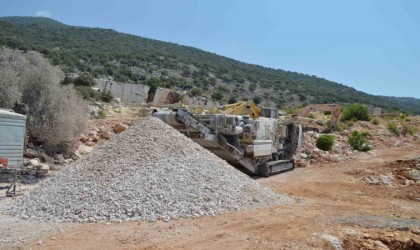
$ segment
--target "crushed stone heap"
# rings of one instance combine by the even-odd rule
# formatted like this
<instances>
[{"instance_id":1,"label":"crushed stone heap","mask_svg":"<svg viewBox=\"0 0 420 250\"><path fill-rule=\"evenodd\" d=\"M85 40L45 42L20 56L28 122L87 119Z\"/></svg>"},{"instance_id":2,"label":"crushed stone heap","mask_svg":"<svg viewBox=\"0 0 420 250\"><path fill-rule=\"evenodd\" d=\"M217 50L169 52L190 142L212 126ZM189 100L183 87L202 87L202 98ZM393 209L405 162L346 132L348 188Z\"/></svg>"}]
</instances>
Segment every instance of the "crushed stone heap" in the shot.
<instances>
[{"instance_id":1,"label":"crushed stone heap","mask_svg":"<svg viewBox=\"0 0 420 250\"><path fill-rule=\"evenodd\" d=\"M23 218L38 218L57 221L92 222L98 221L153 220L165 220L216 214L228 211L287 203L291 201L289 197L277 194L259 184L163 122L155 118L145 118L91 153L88 157L77 162L55 175L25 196L18 200L12 210Z\"/></svg>"}]
</instances>

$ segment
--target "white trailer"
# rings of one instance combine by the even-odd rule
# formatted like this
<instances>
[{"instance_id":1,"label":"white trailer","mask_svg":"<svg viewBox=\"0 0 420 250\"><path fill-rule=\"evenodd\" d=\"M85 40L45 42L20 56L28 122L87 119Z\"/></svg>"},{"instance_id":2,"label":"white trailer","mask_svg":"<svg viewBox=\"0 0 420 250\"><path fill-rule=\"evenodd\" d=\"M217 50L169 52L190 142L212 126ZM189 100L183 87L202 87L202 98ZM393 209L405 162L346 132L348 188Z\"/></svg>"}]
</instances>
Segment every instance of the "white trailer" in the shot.
<instances>
[{"instance_id":1,"label":"white trailer","mask_svg":"<svg viewBox=\"0 0 420 250\"><path fill-rule=\"evenodd\" d=\"M0 158L8 158L8 165L10 168L21 169L23 161L23 154L25 138L26 126L26 116L19 114L6 110L0 109Z\"/></svg>"}]
</instances>

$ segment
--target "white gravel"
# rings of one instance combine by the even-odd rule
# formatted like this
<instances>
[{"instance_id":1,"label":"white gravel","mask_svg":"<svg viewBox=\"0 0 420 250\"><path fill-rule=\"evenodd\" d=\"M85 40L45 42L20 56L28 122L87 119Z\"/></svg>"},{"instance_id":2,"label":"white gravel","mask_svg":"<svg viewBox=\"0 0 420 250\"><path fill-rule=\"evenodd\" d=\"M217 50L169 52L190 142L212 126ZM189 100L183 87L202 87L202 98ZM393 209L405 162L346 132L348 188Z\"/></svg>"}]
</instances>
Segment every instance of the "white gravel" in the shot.
<instances>
[{"instance_id":1,"label":"white gravel","mask_svg":"<svg viewBox=\"0 0 420 250\"><path fill-rule=\"evenodd\" d=\"M39 218L55 221L64 221L85 222L108 221L145 220L149 221L174 219L218 214L224 211L228 211L287 203L291 201L289 197L275 193L259 184L163 122L155 118L147 118L142 120L95 150L86 158L71 165L45 182L17 201L13 208L14 212L24 218Z\"/></svg>"}]
</instances>

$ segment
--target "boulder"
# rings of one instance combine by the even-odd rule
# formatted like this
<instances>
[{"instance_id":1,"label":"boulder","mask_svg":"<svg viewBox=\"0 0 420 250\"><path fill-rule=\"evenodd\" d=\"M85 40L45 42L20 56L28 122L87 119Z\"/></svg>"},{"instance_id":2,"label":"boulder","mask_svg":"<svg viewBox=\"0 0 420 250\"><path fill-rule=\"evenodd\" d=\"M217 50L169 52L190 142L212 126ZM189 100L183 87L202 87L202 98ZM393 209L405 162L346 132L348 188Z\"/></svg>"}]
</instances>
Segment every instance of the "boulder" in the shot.
<instances>
[{"instance_id":1,"label":"boulder","mask_svg":"<svg viewBox=\"0 0 420 250\"><path fill-rule=\"evenodd\" d=\"M419 181L420 181L420 171L416 169L411 169L406 172L405 177L416 182Z\"/></svg>"},{"instance_id":2,"label":"boulder","mask_svg":"<svg viewBox=\"0 0 420 250\"><path fill-rule=\"evenodd\" d=\"M126 130L128 127L127 125L120 123L118 124L117 124L113 127L113 131L116 133L120 133Z\"/></svg>"},{"instance_id":3,"label":"boulder","mask_svg":"<svg viewBox=\"0 0 420 250\"><path fill-rule=\"evenodd\" d=\"M369 184L375 185L379 185L380 183L380 181L376 178L372 176L369 176L365 178L365 181Z\"/></svg>"},{"instance_id":4,"label":"boulder","mask_svg":"<svg viewBox=\"0 0 420 250\"><path fill-rule=\"evenodd\" d=\"M100 131L99 134L100 137L106 139L110 139L111 137L111 133L106 131Z\"/></svg>"},{"instance_id":5,"label":"boulder","mask_svg":"<svg viewBox=\"0 0 420 250\"><path fill-rule=\"evenodd\" d=\"M78 154L73 154L71 157L71 159L75 161L81 158L80 157Z\"/></svg>"},{"instance_id":6,"label":"boulder","mask_svg":"<svg viewBox=\"0 0 420 250\"><path fill-rule=\"evenodd\" d=\"M64 156L61 154L54 154L54 160L58 162L59 164L63 164L65 159L64 160Z\"/></svg>"},{"instance_id":7,"label":"boulder","mask_svg":"<svg viewBox=\"0 0 420 250\"><path fill-rule=\"evenodd\" d=\"M81 155L83 155L88 154L92 152L94 148L93 147L82 144L80 144L76 153L77 155L77 153Z\"/></svg>"},{"instance_id":8,"label":"boulder","mask_svg":"<svg viewBox=\"0 0 420 250\"><path fill-rule=\"evenodd\" d=\"M40 164L37 168L37 170L43 171L47 171L47 173L50 169L50 166L46 164Z\"/></svg>"},{"instance_id":9,"label":"boulder","mask_svg":"<svg viewBox=\"0 0 420 250\"><path fill-rule=\"evenodd\" d=\"M30 158L37 158L42 160L45 162L50 162L54 159L52 157L48 156L46 152L43 149L39 148L30 148L28 147L24 149L24 156Z\"/></svg>"},{"instance_id":10,"label":"boulder","mask_svg":"<svg viewBox=\"0 0 420 250\"><path fill-rule=\"evenodd\" d=\"M392 185L391 178L388 176L381 174L379 177L380 182L385 185L389 185L388 186Z\"/></svg>"},{"instance_id":11,"label":"boulder","mask_svg":"<svg viewBox=\"0 0 420 250\"><path fill-rule=\"evenodd\" d=\"M405 147L409 145L405 142L403 141L398 141L396 142L395 142L394 146L397 147Z\"/></svg>"},{"instance_id":12,"label":"boulder","mask_svg":"<svg viewBox=\"0 0 420 250\"><path fill-rule=\"evenodd\" d=\"M308 155L304 153L300 153L300 157L303 159L307 159L308 157Z\"/></svg>"},{"instance_id":13,"label":"boulder","mask_svg":"<svg viewBox=\"0 0 420 250\"><path fill-rule=\"evenodd\" d=\"M37 158L33 158L35 159L30 159L29 162L31 166L36 167L40 165L40 160Z\"/></svg>"},{"instance_id":14,"label":"boulder","mask_svg":"<svg viewBox=\"0 0 420 250\"><path fill-rule=\"evenodd\" d=\"M49 170L53 171L57 171L61 170L61 167L58 165L51 165L50 167L49 165Z\"/></svg>"},{"instance_id":15,"label":"boulder","mask_svg":"<svg viewBox=\"0 0 420 250\"><path fill-rule=\"evenodd\" d=\"M96 144L92 141L89 141L85 143L86 146L90 146L91 147L95 145Z\"/></svg>"}]
</instances>

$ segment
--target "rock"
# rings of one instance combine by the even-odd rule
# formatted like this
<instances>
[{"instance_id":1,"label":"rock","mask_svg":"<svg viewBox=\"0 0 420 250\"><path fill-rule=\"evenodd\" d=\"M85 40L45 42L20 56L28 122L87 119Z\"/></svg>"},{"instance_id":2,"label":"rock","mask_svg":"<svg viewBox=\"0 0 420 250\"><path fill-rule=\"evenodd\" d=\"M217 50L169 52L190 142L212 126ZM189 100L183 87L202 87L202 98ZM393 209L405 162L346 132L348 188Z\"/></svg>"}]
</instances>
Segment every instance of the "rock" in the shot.
<instances>
[{"instance_id":1,"label":"rock","mask_svg":"<svg viewBox=\"0 0 420 250\"><path fill-rule=\"evenodd\" d=\"M100 131L99 134L100 137L106 139L110 139L111 137L111 133L106 131Z\"/></svg>"},{"instance_id":2,"label":"rock","mask_svg":"<svg viewBox=\"0 0 420 250\"><path fill-rule=\"evenodd\" d=\"M80 141L84 143L88 141L89 141L90 138L87 136L82 135Z\"/></svg>"},{"instance_id":3,"label":"rock","mask_svg":"<svg viewBox=\"0 0 420 250\"><path fill-rule=\"evenodd\" d=\"M60 171L61 169L62 168L58 165L51 165L50 167L49 165L49 170L54 171Z\"/></svg>"},{"instance_id":4,"label":"rock","mask_svg":"<svg viewBox=\"0 0 420 250\"><path fill-rule=\"evenodd\" d=\"M29 162L31 166L36 167L40 165L40 160L37 158L33 159L30 159Z\"/></svg>"},{"instance_id":5,"label":"rock","mask_svg":"<svg viewBox=\"0 0 420 250\"><path fill-rule=\"evenodd\" d=\"M58 162L59 164L63 164L65 159L64 160L64 156L61 154L54 154L54 160Z\"/></svg>"},{"instance_id":6,"label":"rock","mask_svg":"<svg viewBox=\"0 0 420 250\"><path fill-rule=\"evenodd\" d=\"M378 240L375 240L374 242L374 246L378 247L377 248L377 249L382 250L389 250L389 249L385 244Z\"/></svg>"},{"instance_id":7,"label":"rock","mask_svg":"<svg viewBox=\"0 0 420 250\"><path fill-rule=\"evenodd\" d=\"M88 154L92 152L94 148L83 144L82 144L80 145L79 146L77 152L81 155L83 155Z\"/></svg>"},{"instance_id":8,"label":"rock","mask_svg":"<svg viewBox=\"0 0 420 250\"><path fill-rule=\"evenodd\" d=\"M75 161L81 158L80 157L80 156L76 154L73 154L71 157L71 159Z\"/></svg>"},{"instance_id":9,"label":"rock","mask_svg":"<svg viewBox=\"0 0 420 250\"><path fill-rule=\"evenodd\" d=\"M29 166L30 164L30 163L29 159L23 159L23 165L25 166Z\"/></svg>"},{"instance_id":10,"label":"rock","mask_svg":"<svg viewBox=\"0 0 420 250\"><path fill-rule=\"evenodd\" d=\"M338 238L334 236L327 234L322 234L321 237L322 238L325 240L326 240L331 243L331 245L335 248L333 249L340 250L342 249L342 247Z\"/></svg>"},{"instance_id":11,"label":"rock","mask_svg":"<svg viewBox=\"0 0 420 250\"><path fill-rule=\"evenodd\" d=\"M120 123L118 124L117 124L113 127L113 131L116 133L120 133L126 130L128 127L127 125Z\"/></svg>"},{"instance_id":12,"label":"rock","mask_svg":"<svg viewBox=\"0 0 420 250\"><path fill-rule=\"evenodd\" d=\"M309 162L300 160L295 162L295 167L307 167L308 165L308 163Z\"/></svg>"},{"instance_id":13,"label":"rock","mask_svg":"<svg viewBox=\"0 0 420 250\"><path fill-rule=\"evenodd\" d=\"M28 147L24 149L24 156L30 158L37 158L42 160L45 162L50 162L54 159L53 158L47 155L44 150L43 150L39 148L30 148Z\"/></svg>"},{"instance_id":14,"label":"rock","mask_svg":"<svg viewBox=\"0 0 420 250\"><path fill-rule=\"evenodd\" d=\"M372 176L369 176L365 178L365 180L368 184L375 185L379 185L380 183L378 179Z\"/></svg>"},{"instance_id":15,"label":"rock","mask_svg":"<svg viewBox=\"0 0 420 250\"><path fill-rule=\"evenodd\" d=\"M50 166L46 164L40 164L37 168L38 170L49 171L50 170Z\"/></svg>"},{"instance_id":16,"label":"rock","mask_svg":"<svg viewBox=\"0 0 420 250\"><path fill-rule=\"evenodd\" d=\"M96 144L92 141L89 141L84 144L87 146L88 146L92 147Z\"/></svg>"},{"instance_id":17,"label":"rock","mask_svg":"<svg viewBox=\"0 0 420 250\"><path fill-rule=\"evenodd\" d=\"M308 157L309 156L304 153L300 153L300 157L303 159L307 159Z\"/></svg>"},{"instance_id":18,"label":"rock","mask_svg":"<svg viewBox=\"0 0 420 250\"><path fill-rule=\"evenodd\" d=\"M408 170L405 175L406 177L407 178L416 182L419 181L420 181L420 171L416 169L410 169L412 170Z\"/></svg>"},{"instance_id":19,"label":"rock","mask_svg":"<svg viewBox=\"0 0 420 250\"><path fill-rule=\"evenodd\" d=\"M341 133L342 136L346 136L350 135L351 132L348 130L343 130Z\"/></svg>"},{"instance_id":20,"label":"rock","mask_svg":"<svg viewBox=\"0 0 420 250\"><path fill-rule=\"evenodd\" d=\"M306 133L306 134L313 138L317 136L317 133L313 131L309 131L307 132Z\"/></svg>"},{"instance_id":21,"label":"rock","mask_svg":"<svg viewBox=\"0 0 420 250\"><path fill-rule=\"evenodd\" d=\"M379 177L380 182L385 185L389 185L388 186L392 185L392 182L389 176L388 176L381 174Z\"/></svg>"},{"instance_id":22,"label":"rock","mask_svg":"<svg viewBox=\"0 0 420 250\"><path fill-rule=\"evenodd\" d=\"M406 142L402 141L397 141L396 143L395 141L394 147L407 147L408 145Z\"/></svg>"}]
</instances>

